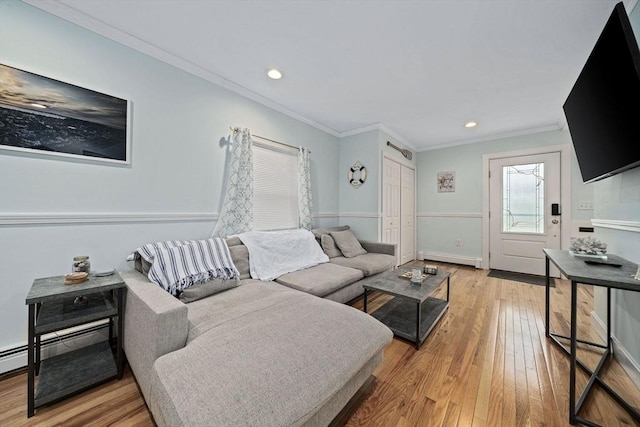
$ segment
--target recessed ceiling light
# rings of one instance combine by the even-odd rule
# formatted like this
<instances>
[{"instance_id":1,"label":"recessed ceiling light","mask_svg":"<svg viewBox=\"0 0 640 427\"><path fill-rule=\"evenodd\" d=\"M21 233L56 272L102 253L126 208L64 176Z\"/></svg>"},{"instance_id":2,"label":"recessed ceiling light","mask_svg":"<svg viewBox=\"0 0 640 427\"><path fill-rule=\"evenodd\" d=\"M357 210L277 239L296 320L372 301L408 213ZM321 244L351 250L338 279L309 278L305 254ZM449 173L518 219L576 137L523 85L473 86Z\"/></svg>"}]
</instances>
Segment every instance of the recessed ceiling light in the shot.
<instances>
[{"instance_id":1,"label":"recessed ceiling light","mask_svg":"<svg viewBox=\"0 0 640 427\"><path fill-rule=\"evenodd\" d=\"M33 103L29 104L34 107L43 109L47 108L47 107L41 104Z\"/></svg>"},{"instance_id":2,"label":"recessed ceiling light","mask_svg":"<svg viewBox=\"0 0 640 427\"><path fill-rule=\"evenodd\" d=\"M478 123L474 121L469 121L464 124L465 129L466 128L471 128L476 127Z\"/></svg>"},{"instance_id":3,"label":"recessed ceiling light","mask_svg":"<svg viewBox=\"0 0 640 427\"><path fill-rule=\"evenodd\" d=\"M283 76L282 72L277 69L273 68L271 70L270 68L267 72L268 77L275 80L281 79Z\"/></svg>"}]
</instances>

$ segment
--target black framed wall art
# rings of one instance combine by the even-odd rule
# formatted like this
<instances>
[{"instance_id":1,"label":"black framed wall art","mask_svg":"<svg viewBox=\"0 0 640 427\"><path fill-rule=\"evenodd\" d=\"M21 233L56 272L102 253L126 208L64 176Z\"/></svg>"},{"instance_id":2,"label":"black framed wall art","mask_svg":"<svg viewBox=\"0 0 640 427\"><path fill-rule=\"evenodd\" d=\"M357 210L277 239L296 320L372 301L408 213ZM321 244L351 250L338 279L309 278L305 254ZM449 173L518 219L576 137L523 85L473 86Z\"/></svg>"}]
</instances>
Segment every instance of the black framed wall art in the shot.
<instances>
[{"instance_id":1,"label":"black framed wall art","mask_svg":"<svg viewBox=\"0 0 640 427\"><path fill-rule=\"evenodd\" d=\"M130 164L130 127L131 105L130 101L26 71L0 63L0 149L21 152L29 152L47 155L61 156L124 164Z\"/></svg>"}]
</instances>

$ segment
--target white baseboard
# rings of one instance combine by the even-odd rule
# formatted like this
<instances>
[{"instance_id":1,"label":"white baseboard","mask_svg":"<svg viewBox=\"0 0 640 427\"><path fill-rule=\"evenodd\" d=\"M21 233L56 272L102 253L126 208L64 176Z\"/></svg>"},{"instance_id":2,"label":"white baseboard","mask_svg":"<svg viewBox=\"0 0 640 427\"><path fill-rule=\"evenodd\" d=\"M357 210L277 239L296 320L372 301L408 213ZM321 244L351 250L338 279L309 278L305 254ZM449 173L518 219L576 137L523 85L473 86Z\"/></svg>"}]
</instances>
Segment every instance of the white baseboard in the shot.
<instances>
[{"instance_id":1,"label":"white baseboard","mask_svg":"<svg viewBox=\"0 0 640 427\"><path fill-rule=\"evenodd\" d=\"M41 346L41 358L44 359L71 351L92 344L108 339L108 326L105 324L99 328L77 335L77 331L70 337L63 335L55 336L47 335L48 340L56 340ZM0 374L27 367L28 363L26 346L22 346L13 352L9 349L2 352L7 356L0 356Z\"/></svg>"},{"instance_id":2,"label":"white baseboard","mask_svg":"<svg viewBox=\"0 0 640 427\"><path fill-rule=\"evenodd\" d=\"M429 260L443 262L465 265L473 266L476 268L480 268L482 260L480 258L460 256L422 251L424 261L425 260Z\"/></svg>"},{"instance_id":3,"label":"white baseboard","mask_svg":"<svg viewBox=\"0 0 640 427\"><path fill-rule=\"evenodd\" d=\"M612 335L613 355L620 364L636 386L640 391L640 365L637 363L626 349L614 335ZM606 326L602 320L599 317L595 311L591 311L591 322L592 326L600 338L606 343Z\"/></svg>"}]
</instances>

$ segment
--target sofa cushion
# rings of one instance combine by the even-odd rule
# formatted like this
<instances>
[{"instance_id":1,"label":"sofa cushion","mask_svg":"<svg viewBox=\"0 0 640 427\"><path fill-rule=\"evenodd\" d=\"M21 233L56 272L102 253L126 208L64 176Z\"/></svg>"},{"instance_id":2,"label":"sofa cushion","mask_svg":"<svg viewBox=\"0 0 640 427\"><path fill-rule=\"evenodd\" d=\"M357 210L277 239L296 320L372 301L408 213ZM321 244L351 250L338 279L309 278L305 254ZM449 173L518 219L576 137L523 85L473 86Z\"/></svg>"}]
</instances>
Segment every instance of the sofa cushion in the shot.
<instances>
[{"instance_id":1,"label":"sofa cushion","mask_svg":"<svg viewBox=\"0 0 640 427\"><path fill-rule=\"evenodd\" d=\"M332 236L328 234L321 235L320 243L325 254L330 258L340 256L344 256L340 250L337 246Z\"/></svg>"},{"instance_id":2,"label":"sofa cushion","mask_svg":"<svg viewBox=\"0 0 640 427\"><path fill-rule=\"evenodd\" d=\"M366 277L368 277L381 272L393 269L395 267L396 257L390 255L373 253L367 253L365 254L350 258L342 257L338 257L330 259L330 262L343 266L357 269L362 271Z\"/></svg>"},{"instance_id":3,"label":"sofa cushion","mask_svg":"<svg viewBox=\"0 0 640 427\"><path fill-rule=\"evenodd\" d=\"M282 303L294 304L296 299L304 296L305 294L273 282L267 282L251 279L241 280L241 286L217 294L188 304L188 312L189 330L187 343L191 341L207 331L227 322L232 321L249 313L258 312L268 307Z\"/></svg>"},{"instance_id":4,"label":"sofa cushion","mask_svg":"<svg viewBox=\"0 0 640 427\"><path fill-rule=\"evenodd\" d=\"M363 272L359 270L329 263L325 263L309 268L286 274L277 278L276 282L285 286L307 293L317 296L323 297L356 281L364 277Z\"/></svg>"},{"instance_id":5,"label":"sofa cushion","mask_svg":"<svg viewBox=\"0 0 640 427\"><path fill-rule=\"evenodd\" d=\"M179 295L180 300L185 303L189 303L204 298L240 285L240 280L237 278L227 279L216 278L202 284L194 285L183 290Z\"/></svg>"},{"instance_id":6,"label":"sofa cushion","mask_svg":"<svg viewBox=\"0 0 640 427\"><path fill-rule=\"evenodd\" d=\"M376 319L352 307L297 292L301 296L293 304L286 301L226 322L198 337L182 349L160 357L156 362L150 375L151 391L150 407L159 425L184 426L278 426L305 425L323 405L337 393L373 358L392 340L392 332ZM244 285L228 292L242 289Z\"/></svg>"},{"instance_id":7,"label":"sofa cushion","mask_svg":"<svg viewBox=\"0 0 640 427\"><path fill-rule=\"evenodd\" d=\"M353 257L367 253L361 245L352 230L346 230L342 231L333 231L329 233L333 238L337 246L345 257L349 258Z\"/></svg>"}]
</instances>

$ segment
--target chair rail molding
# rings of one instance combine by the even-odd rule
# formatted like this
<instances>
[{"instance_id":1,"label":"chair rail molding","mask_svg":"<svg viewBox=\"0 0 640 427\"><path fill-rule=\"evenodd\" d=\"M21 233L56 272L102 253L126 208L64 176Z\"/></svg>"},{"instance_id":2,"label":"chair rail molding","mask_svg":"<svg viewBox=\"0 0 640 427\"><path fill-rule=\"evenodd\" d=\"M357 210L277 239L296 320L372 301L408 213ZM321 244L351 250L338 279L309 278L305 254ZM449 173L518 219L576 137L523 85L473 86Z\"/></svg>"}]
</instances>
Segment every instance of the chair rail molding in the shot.
<instances>
[{"instance_id":1,"label":"chair rail molding","mask_svg":"<svg viewBox=\"0 0 640 427\"><path fill-rule=\"evenodd\" d=\"M594 227L607 228L640 233L640 221L626 221L618 220L596 219L592 219L591 222Z\"/></svg>"},{"instance_id":2,"label":"chair rail molding","mask_svg":"<svg viewBox=\"0 0 640 427\"><path fill-rule=\"evenodd\" d=\"M482 212L470 212L466 213L460 212L418 212L415 216L422 218L482 218Z\"/></svg>"},{"instance_id":3,"label":"chair rail molding","mask_svg":"<svg viewBox=\"0 0 640 427\"><path fill-rule=\"evenodd\" d=\"M351 212L341 212L338 216L342 218L382 218L382 213Z\"/></svg>"},{"instance_id":4,"label":"chair rail molding","mask_svg":"<svg viewBox=\"0 0 640 427\"><path fill-rule=\"evenodd\" d=\"M218 220L218 213L119 213L102 212L98 213L4 213L0 214L0 226L33 225L80 224L99 224L122 223L170 222L181 222L214 221Z\"/></svg>"}]
</instances>

